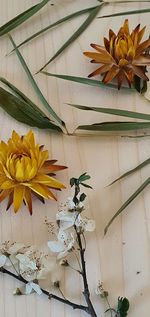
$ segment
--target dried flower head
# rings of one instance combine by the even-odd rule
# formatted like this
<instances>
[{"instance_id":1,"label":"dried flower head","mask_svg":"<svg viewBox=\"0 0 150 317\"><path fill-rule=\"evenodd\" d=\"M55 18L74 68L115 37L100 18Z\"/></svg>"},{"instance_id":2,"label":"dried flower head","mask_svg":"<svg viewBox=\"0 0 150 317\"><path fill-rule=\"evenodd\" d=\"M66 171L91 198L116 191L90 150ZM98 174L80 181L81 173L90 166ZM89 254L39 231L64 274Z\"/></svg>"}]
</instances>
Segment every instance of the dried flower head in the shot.
<instances>
[{"instance_id":1,"label":"dried flower head","mask_svg":"<svg viewBox=\"0 0 150 317\"><path fill-rule=\"evenodd\" d=\"M97 52L84 52L84 55L91 58L91 62L100 64L102 65L88 76L89 77L95 76L100 74L103 75L103 83L107 84L115 78L117 79L118 85L119 90L124 80L127 80L130 88L134 80L135 75L142 79L147 81L149 80L146 74L146 66L150 65L150 56L148 50L150 47L150 38L141 43L144 34L145 28L140 29L140 24L130 33L129 29L128 20L126 19L123 25L117 34L117 36L110 28L109 33L109 40L106 38L104 38L104 46L96 44L90 44Z\"/></svg>"},{"instance_id":2,"label":"dried flower head","mask_svg":"<svg viewBox=\"0 0 150 317\"><path fill-rule=\"evenodd\" d=\"M103 285L99 280L98 283L95 293L97 294L95 295L100 295L101 298L107 298L108 296L108 292L104 290Z\"/></svg>"},{"instance_id":3,"label":"dried flower head","mask_svg":"<svg viewBox=\"0 0 150 317\"><path fill-rule=\"evenodd\" d=\"M50 189L54 189L59 190L66 187L64 185L52 177L54 175L53 172L61 170L66 167L53 164L57 161L55 160L48 160L48 150L43 150L43 146L39 146L38 144L35 144L34 135L32 131L30 131L25 135L21 137L13 130L12 136L7 143L1 141L0 146L0 203L7 197L9 197L8 201L7 210L13 203L14 212L18 211L23 201L28 207L30 214L32 214L32 202L31 193L36 195L40 200L49 199L56 199L54 195Z\"/></svg>"}]
</instances>

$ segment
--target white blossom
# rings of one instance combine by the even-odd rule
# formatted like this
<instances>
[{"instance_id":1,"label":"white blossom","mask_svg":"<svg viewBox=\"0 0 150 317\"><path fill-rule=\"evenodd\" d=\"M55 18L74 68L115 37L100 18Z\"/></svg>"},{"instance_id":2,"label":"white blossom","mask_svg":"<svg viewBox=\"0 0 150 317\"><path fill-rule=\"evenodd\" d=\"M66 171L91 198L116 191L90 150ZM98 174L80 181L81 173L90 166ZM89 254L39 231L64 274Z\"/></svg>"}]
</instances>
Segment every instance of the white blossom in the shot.
<instances>
[{"instance_id":1,"label":"white blossom","mask_svg":"<svg viewBox=\"0 0 150 317\"><path fill-rule=\"evenodd\" d=\"M17 253L21 251L24 247L24 245L20 243L10 243L9 241L5 241L7 242L2 243L0 247L0 267L7 266L11 266L17 264L18 260L17 259Z\"/></svg>"},{"instance_id":2,"label":"white blossom","mask_svg":"<svg viewBox=\"0 0 150 317\"><path fill-rule=\"evenodd\" d=\"M69 211L70 210L74 210L75 208L75 204L72 197L68 197L67 202L66 200L66 205Z\"/></svg>"},{"instance_id":3,"label":"white blossom","mask_svg":"<svg viewBox=\"0 0 150 317\"><path fill-rule=\"evenodd\" d=\"M31 281L35 279L40 280L44 279L43 280L47 278L48 274L54 270L56 263L56 259L42 252L39 252L31 248L32 249L28 249L25 253L19 254L16 256L19 262L19 267L21 275L26 279L26 280Z\"/></svg>"},{"instance_id":4,"label":"white blossom","mask_svg":"<svg viewBox=\"0 0 150 317\"><path fill-rule=\"evenodd\" d=\"M36 283L32 281L31 281L27 283L25 289L25 293L26 295L30 294L34 291L35 292L39 295L43 294L42 293L42 291L39 285Z\"/></svg>"},{"instance_id":5,"label":"white blossom","mask_svg":"<svg viewBox=\"0 0 150 317\"><path fill-rule=\"evenodd\" d=\"M75 211L74 212L64 211L60 211L60 212L56 214L56 220L59 221L59 226L60 230L64 230L63 231L72 227L75 225L78 228L83 231L88 231L90 232L95 230L95 221L87 218L82 218L79 212Z\"/></svg>"},{"instance_id":6,"label":"white blossom","mask_svg":"<svg viewBox=\"0 0 150 317\"><path fill-rule=\"evenodd\" d=\"M72 249L74 245L75 241L75 240L74 236L72 232L59 230L57 238L59 240L55 241L48 241L48 246L52 252L57 253L58 253L57 259L60 259L67 256L68 254Z\"/></svg>"}]
</instances>

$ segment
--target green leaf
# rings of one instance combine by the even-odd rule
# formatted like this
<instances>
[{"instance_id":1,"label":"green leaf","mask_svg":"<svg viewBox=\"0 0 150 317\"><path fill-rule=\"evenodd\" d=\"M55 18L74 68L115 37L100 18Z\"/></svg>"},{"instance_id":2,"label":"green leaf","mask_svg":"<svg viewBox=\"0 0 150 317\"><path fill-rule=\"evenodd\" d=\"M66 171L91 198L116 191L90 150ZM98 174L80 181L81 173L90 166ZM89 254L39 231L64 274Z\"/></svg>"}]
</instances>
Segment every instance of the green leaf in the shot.
<instances>
[{"instance_id":1,"label":"green leaf","mask_svg":"<svg viewBox=\"0 0 150 317\"><path fill-rule=\"evenodd\" d=\"M69 15L68 15L53 23L48 25L48 26L37 32L32 35L18 45L17 44L17 48L21 47L22 46L35 38L39 36L45 32L59 25L60 24L65 22L76 17L87 13L96 8L96 6L94 7L90 7L83 10L77 11ZM14 51L13 49L10 53Z\"/></svg>"},{"instance_id":2,"label":"green leaf","mask_svg":"<svg viewBox=\"0 0 150 317\"><path fill-rule=\"evenodd\" d=\"M98 6L91 11L87 18L83 23L77 30L77 31L73 33L73 34L62 46L54 55L52 58L51 57L47 63L43 66L41 68L37 73L39 73L41 71L50 63L57 57L70 45L80 36L91 23L94 19L98 13L100 9L102 6L102 4Z\"/></svg>"},{"instance_id":3,"label":"green leaf","mask_svg":"<svg viewBox=\"0 0 150 317\"><path fill-rule=\"evenodd\" d=\"M79 200L81 201L79 202L83 202L85 200L86 196L85 192L84 194L83 192L80 196Z\"/></svg>"},{"instance_id":4,"label":"green leaf","mask_svg":"<svg viewBox=\"0 0 150 317\"><path fill-rule=\"evenodd\" d=\"M37 127L43 129L49 129L54 131L61 132L61 129L57 126L52 123L43 113L36 105L34 109L33 103L32 102L32 106L28 103L15 96L7 91L0 87L0 107L15 119L18 121L26 124L33 127Z\"/></svg>"},{"instance_id":5,"label":"green leaf","mask_svg":"<svg viewBox=\"0 0 150 317\"><path fill-rule=\"evenodd\" d=\"M122 122L124 121L120 122L119 121L117 122L108 122L98 123L90 125L83 125L78 127L77 130L84 130L101 132L102 131L109 131L107 132L114 131L129 131L134 130L145 129L150 128L150 122Z\"/></svg>"},{"instance_id":6,"label":"green leaf","mask_svg":"<svg viewBox=\"0 0 150 317\"><path fill-rule=\"evenodd\" d=\"M150 181L150 177L148 177L144 183L131 195L119 209L111 219L106 226L104 230L104 234L106 234L110 226L116 218L117 217L121 214L121 213L135 198L149 185Z\"/></svg>"},{"instance_id":7,"label":"green leaf","mask_svg":"<svg viewBox=\"0 0 150 317\"><path fill-rule=\"evenodd\" d=\"M129 111L125 110L109 108L97 107L93 107L80 105L72 104L69 103L67 104L81 110L92 111L103 113L110 114L114 115L127 117L132 118L147 120L150 120L150 115L148 114L136 112Z\"/></svg>"},{"instance_id":8,"label":"green leaf","mask_svg":"<svg viewBox=\"0 0 150 317\"><path fill-rule=\"evenodd\" d=\"M36 116L36 112L38 117L41 115L46 118L46 116L44 112L36 105L26 96L17 88L11 83L4 78L2 77L0 77L0 81L11 90L12 93L13 91L13 95L14 94L20 99L24 101L29 105L30 105L34 112L35 117ZM48 120L50 121L49 117Z\"/></svg>"},{"instance_id":9,"label":"green leaf","mask_svg":"<svg viewBox=\"0 0 150 317\"><path fill-rule=\"evenodd\" d=\"M146 160L134 168L125 173L118 178L114 180L110 185L109 183L109 186L124 178L125 177L126 177L135 172L139 170L149 164L150 164L150 158Z\"/></svg>"},{"instance_id":10,"label":"green leaf","mask_svg":"<svg viewBox=\"0 0 150 317\"><path fill-rule=\"evenodd\" d=\"M72 188L75 184L76 179L74 177L70 179L70 185Z\"/></svg>"},{"instance_id":11,"label":"green leaf","mask_svg":"<svg viewBox=\"0 0 150 317\"><path fill-rule=\"evenodd\" d=\"M108 83L107 85L103 83L103 82L99 80L95 80L87 78L81 77L71 76L67 75L55 74L44 71L41 72L41 73L51 77L54 77L66 80L71 81L78 83L79 83L92 86L105 88L108 89L106 88L111 88L115 89L118 87L114 84L112 84ZM131 88L125 87L123 87L121 88L129 91L134 91L136 90Z\"/></svg>"},{"instance_id":12,"label":"green leaf","mask_svg":"<svg viewBox=\"0 0 150 317\"><path fill-rule=\"evenodd\" d=\"M134 78L133 86L134 86L137 91L141 94L145 93L147 90L147 81L142 79L135 75Z\"/></svg>"},{"instance_id":13,"label":"green leaf","mask_svg":"<svg viewBox=\"0 0 150 317\"><path fill-rule=\"evenodd\" d=\"M86 172L83 174L78 178L79 182L82 182L90 179L91 177L88 175L87 174Z\"/></svg>"},{"instance_id":14,"label":"green leaf","mask_svg":"<svg viewBox=\"0 0 150 317\"><path fill-rule=\"evenodd\" d=\"M26 63L21 54L17 48L15 43L11 36L9 35L10 40L13 46L14 47L19 60L28 77L29 81L30 81L33 88L36 94L42 103L44 107L48 110L51 116L55 119L58 124L64 127L65 127L65 123L61 120L48 103L38 86L35 81Z\"/></svg>"},{"instance_id":15,"label":"green leaf","mask_svg":"<svg viewBox=\"0 0 150 317\"><path fill-rule=\"evenodd\" d=\"M150 12L150 8L146 9L144 9L134 10L122 12L112 14L108 15L106 15L98 17L99 18L101 18L113 17L120 16L128 15L139 14L146 13Z\"/></svg>"},{"instance_id":16,"label":"green leaf","mask_svg":"<svg viewBox=\"0 0 150 317\"><path fill-rule=\"evenodd\" d=\"M93 189L92 186L89 185L84 183L81 183L81 185L87 188Z\"/></svg>"},{"instance_id":17,"label":"green leaf","mask_svg":"<svg viewBox=\"0 0 150 317\"><path fill-rule=\"evenodd\" d=\"M127 298L119 297L118 300L117 314L118 312L120 317L125 317L127 316L127 312L128 312L130 306L129 301Z\"/></svg>"},{"instance_id":18,"label":"green leaf","mask_svg":"<svg viewBox=\"0 0 150 317\"><path fill-rule=\"evenodd\" d=\"M35 14L50 1L48 0L43 0L42 2L38 4L33 6L27 10L17 16L2 26L0 28L0 36L2 36L6 34L15 28L20 25Z\"/></svg>"}]
</instances>

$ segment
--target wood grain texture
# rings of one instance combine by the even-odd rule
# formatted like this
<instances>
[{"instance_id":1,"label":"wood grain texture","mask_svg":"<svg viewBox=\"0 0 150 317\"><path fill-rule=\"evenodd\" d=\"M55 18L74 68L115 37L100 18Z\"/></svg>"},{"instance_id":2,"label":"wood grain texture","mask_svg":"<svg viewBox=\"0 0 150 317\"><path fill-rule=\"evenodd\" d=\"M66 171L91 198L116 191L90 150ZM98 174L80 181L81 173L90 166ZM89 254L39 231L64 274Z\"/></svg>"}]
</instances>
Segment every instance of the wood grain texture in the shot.
<instances>
[{"instance_id":1,"label":"wood grain texture","mask_svg":"<svg viewBox=\"0 0 150 317\"><path fill-rule=\"evenodd\" d=\"M107 235L103 238L103 230L108 220L125 200L145 179L150 171L148 167L112 187L105 186L121 174L150 156L149 138L141 139L133 139L117 137L73 137L52 135L45 131L34 129L36 139L40 144L44 143L53 159L58 159L59 163L67 165L68 169L59 174L59 179L68 186L70 177L78 175L86 171L92 176L91 183L94 189L93 191L88 190L87 209L87 214L96 220L96 231L87 237L88 247L86 254L89 280L93 302L97 310L98 316L104 316L105 303L95 295L95 290L98 280L103 281L104 286L109 292L112 305L116 302L117 296L127 296L131 302L129 317L149 317L150 305L149 297L150 289L150 199L148 187L112 225ZM110 107L140 111L149 113L150 104L134 94L130 94L111 90L86 86L68 82L38 74L35 78L46 98L55 110L67 124L68 131L73 131L76 125L108 120L115 120L115 116L99 115L93 113L76 110L65 104L70 102L93 106ZM34 244L42 247L48 239L47 229L44 224L45 215L53 221L58 207L58 203L48 202L43 206L35 200L33 216L31 218L24 207L17 215L5 211L6 203L1 204L0 227L0 241L8 240ZM53 301L49 302L45 297L36 295L15 297L11 293L18 283L6 276L0 276L0 317L42 317L76 317L84 317L85 315ZM82 54L83 50L88 50L91 42L102 42L103 36L108 34L109 26L116 31L125 18L123 17L104 19L96 19L91 25L64 54L45 69L50 72L79 76L87 76L94 68ZM42 66L77 28L85 17L79 17L48 32L20 49L33 75ZM45 7L39 13L12 32L15 42L18 43L39 29L74 11L96 4L98 1L84 0L76 0L69 3L62 0L58 5ZM0 74L14 84L42 108L15 54L5 57L12 47L9 40L6 36L0 39ZM37 2L36 0L0 0L0 17L1 25L13 17ZM14 128L19 134L24 134L29 128L13 119L0 109L0 138L4 140L8 139ZM71 299L82 302L80 291L82 285L79 277L74 273L64 272L62 287L66 295ZM138 4L112 4L102 9L103 14L138 8L146 8L150 5L142 2ZM147 37L149 33L149 14L129 16L130 28L140 23L147 26ZM69 188L58 195L58 201L64 201L71 193Z\"/></svg>"}]
</instances>

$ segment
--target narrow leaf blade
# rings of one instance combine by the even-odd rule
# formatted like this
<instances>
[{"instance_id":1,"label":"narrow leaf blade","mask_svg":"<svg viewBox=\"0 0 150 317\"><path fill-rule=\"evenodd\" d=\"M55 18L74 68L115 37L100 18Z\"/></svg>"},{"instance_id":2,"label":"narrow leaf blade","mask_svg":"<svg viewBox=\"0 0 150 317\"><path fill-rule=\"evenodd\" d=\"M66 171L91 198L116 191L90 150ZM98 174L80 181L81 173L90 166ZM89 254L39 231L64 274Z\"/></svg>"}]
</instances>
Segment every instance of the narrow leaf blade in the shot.
<instances>
[{"instance_id":1,"label":"narrow leaf blade","mask_svg":"<svg viewBox=\"0 0 150 317\"><path fill-rule=\"evenodd\" d=\"M130 196L127 200L119 209L111 219L108 223L104 230L104 234L106 234L110 226L116 218L117 217L121 214L121 213L135 198L149 185L150 181L150 177L148 177L144 183Z\"/></svg>"},{"instance_id":2,"label":"narrow leaf blade","mask_svg":"<svg viewBox=\"0 0 150 317\"><path fill-rule=\"evenodd\" d=\"M65 123L61 120L52 108L48 103L44 96L40 90L33 77L26 63L21 54L17 48L15 43L11 36L9 35L10 40L15 50L19 60L28 77L35 92L38 97L42 103L44 107L48 110L51 116L55 119L58 124L64 127L65 127Z\"/></svg>"},{"instance_id":3,"label":"narrow leaf blade","mask_svg":"<svg viewBox=\"0 0 150 317\"><path fill-rule=\"evenodd\" d=\"M141 169L147 165L150 164L150 158L146 160L134 168L123 174L118 178L114 180L110 185L109 183L109 186L126 177L130 175L131 174L132 174Z\"/></svg>"},{"instance_id":4,"label":"narrow leaf blade","mask_svg":"<svg viewBox=\"0 0 150 317\"><path fill-rule=\"evenodd\" d=\"M49 0L43 0L42 2L38 4L33 6L27 10L20 14L14 18L12 19L8 22L0 27L0 36L2 36L6 34L15 28L20 25L35 14L49 2Z\"/></svg>"},{"instance_id":5,"label":"narrow leaf blade","mask_svg":"<svg viewBox=\"0 0 150 317\"><path fill-rule=\"evenodd\" d=\"M87 18L83 23L72 36L68 39L54 55L54 56L47 61L45 65L41 67L41 68L37 73L41 72L45 67L49 64L57 57L70 45L80 36L91 23L97 15L102 5L98 6L96 8L91 11Z\"/></svg>"},{"instance_id":6,"label":"narrow leaf blade","mask_svg":"<svg viewBox=\"0 0 150 317\"><path fill-rule=\"evenodd\" d=\"M51 29L61 24L62 23L63 23L72 19L78 16L88 13L95 8L96 8L96 6L94 7L90 7L83 10L77 11L69 15L68 15L53 23L48 25L48 26L37 32L33 34L18 45L17 44L17 48L18 48L29 42L42 34Z\"/></svg>"},{"instance_id":7,"label":"narrow leaf blade","mask_svg":"<svg viewBox=\"0 0 150 317\"><path fill-rule=\"evenodd\" d=\"M99 107L93 107L81 105L71 104L67 104L78 109L86 111L94 111L96 112L109 114L113 115L126 117L131 118L141 119L146 120L150 120L150 115L148 114L136 112L129 111L125 110L109 108Z\"/></svg>"},{"instance_id":8,"label":"narrow leaf blade","mask_svg":"<svg viewBox=\"0 0 150 317\"><path fill-rule=\"evenodd\" d=\"M105 122L96 124L88 125L83 125L78 127L77 130L81 130L96 131L100 131L98 132L105 131L110 131L108 132L115 131L129 131L142 129L146 129L150 128L150 122L121 122L117 121L119 122Z\"/></svg>"},{"instance_id":9,"label":"narrow leaf blade","mask_svg":"<svg viewBox=\"0 0 150 317\"><path fill-rule=\"evenodd\" d=\"M98 18L102 18L113 17L119 16L132 15L137 14L148 13L150 12L150 8L146 9L144 9L134 10L122 12L112 14L108 15L106 15L98 17Z\"/></svg>"},{"instance_id":10,"label":"narrow leaf blade","mask_svg":"<svg viewBox=\"0 0 150 317\"><path fill-rule=\"evenodd\" d=\"M118 87L114 84L112 84L108 83L107 85L100 81L101 80L96 80L82 77L72 76L59 74L55 74L44 71L41 72L41 73L51 77L55 77L61 79L71 81L78 83L79 83L92 86L105 88L108 89L106 88L111 88L115 89ZM128 89L128 91L134 91L132 90L136 91L134 89L130 88L130 89L127 87L122 87L122 89Z\"/></svg>"},{"instance_id":11,"label":"narrow leaf blade","mask_svg":"<svg viewBox=\"0 0 150 317\"><path fill-rule=\"evenodd\" d=\"M11 116L18 121L30 125L28 126L37 127L43 129L49 129L57 132L61 132L61 129L57 126L52 123L46 116L43 116L43 113L36 107L35 110L32 104L32 106L19 98L10 93L1 87L0 88L0 107L5 111Z\"/></svg>"}]
</instances>

